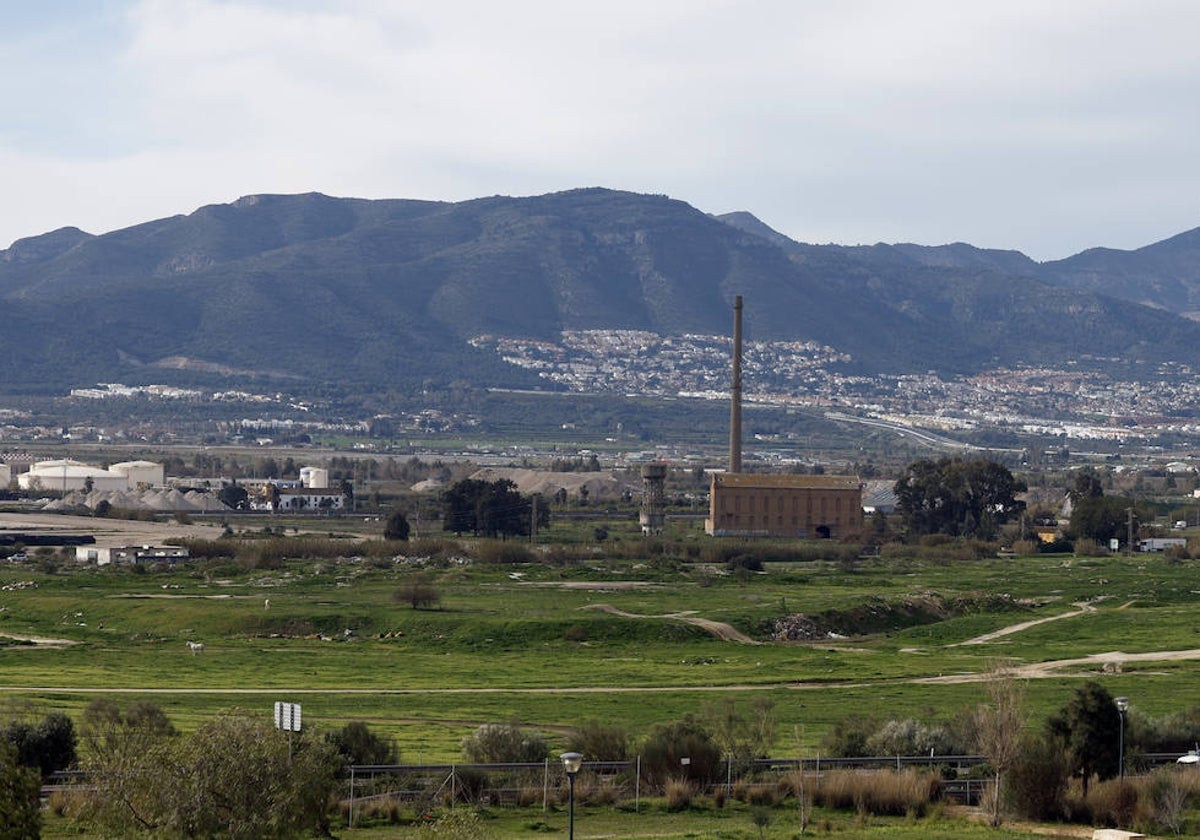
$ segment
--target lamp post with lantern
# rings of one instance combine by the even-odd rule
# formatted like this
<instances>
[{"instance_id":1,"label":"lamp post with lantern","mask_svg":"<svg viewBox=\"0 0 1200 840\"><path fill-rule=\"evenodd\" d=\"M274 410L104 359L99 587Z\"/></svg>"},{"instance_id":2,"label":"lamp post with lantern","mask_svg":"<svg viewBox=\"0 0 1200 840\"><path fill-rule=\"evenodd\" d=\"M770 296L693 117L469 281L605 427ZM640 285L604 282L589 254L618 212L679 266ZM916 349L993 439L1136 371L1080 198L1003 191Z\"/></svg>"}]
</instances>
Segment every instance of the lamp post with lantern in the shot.
<instances>
[{"instance_id":1,"label":"lamp post with lantern","mask_svg":"<svg viewBox=\"0 0 1200 840\"><path fill-rule=\"evenodd\" d=\"M568 840L573 840L573 835L575 788L575 778L581 768L583 756L576 752L567 752L560 755L564 768L569 780L569 835Z\"/></svg>"},{"instance_id":2,"label":"lamp post with lantern","mask_svg":"<svg viewBox=\"0 0 1200 840\"><path fill-rule=\"evenodd\" d=\"M1129 699L1125 696L1119 696L1115 698L1115 703L1119 713L1120 724L1119 725L1119 777L1123 780L1125 775L1124 754L1124 741L1123 734L1125 714L1129 707Z\"/></svg>"}]
</instances>

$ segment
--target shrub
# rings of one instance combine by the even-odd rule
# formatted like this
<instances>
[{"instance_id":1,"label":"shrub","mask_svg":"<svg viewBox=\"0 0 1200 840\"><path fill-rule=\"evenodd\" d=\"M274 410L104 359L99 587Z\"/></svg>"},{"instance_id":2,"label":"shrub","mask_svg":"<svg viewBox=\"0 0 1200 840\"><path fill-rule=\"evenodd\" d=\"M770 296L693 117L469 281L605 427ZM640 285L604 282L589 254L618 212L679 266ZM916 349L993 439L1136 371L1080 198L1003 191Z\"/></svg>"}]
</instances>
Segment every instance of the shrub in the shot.
<instances>
[{"instance_id":1,"label":"shrub","mask_svg":"<svg viewBox=\"0 0 1200 840\"><path fill-rule=\"evenodd\" d=\"M694 793L694 786L686 779L675 777L667 779L664 789L668 811L675 812L685 810L691 806Z\"/></svg>"},{"instance_id":2,"label":"shrub","mask_svg":"<svg viewBox=\"0 0 1200 840\"><path fill-rule=\"evenodd\" d=\"M385 738L371 731L368 725L361 721L351 721L337 731L326 735L329 741L348 764L355 765L382 765L397 764L399 760L399 751L394 740Z\"/></svg>"},{"instance_id":3,"label":"shrub","mask_svg":"<svg viewBox=\"0 0 1200 840\"><path fill-rule=\"evenodd\" d=\"M477 559L482 563L509 565L533 563L536 558L527 546L511 542L484 541L479 543L476 551Z\"/></svg>"},{"instance_id":4,"label":"shrub","mask_svg":"<svg viewBox=\"0 0 1200 840\"><path fill-rule=\"evenodd\" d=\"M1132 825L1139 801L1139 787L1130 779L1112 779L1095 784L1090 788L1087 805L1090 812L1090 822L1110 827L1119 827Z\"/></svg>"},{"instance_id":5,"label":"shrub","mask_svg":"<svg viewBox=\"0 0 1200 840\"><path fill-rule=\"evenodd\" d=\"M720 750L714 743L708 731L694 719L689 716L675 723L656 726L644 744L642 750L642 773L650 784L666 785L667 780L677 777L682 769L685 779L706 786L719 778L722 764ZM681 763L684 758L690 759L686 766Z\"/></svg>"},{"instance_id":6,"label":"shrub","mask_svg":"<svg viewBox=\"0 0 1200 840\"><path fill-rule=\"evenodd\" d=\"M615 724L607 724L593 721L583 723L568 739L567 743L570 750L582 754L588 761L626 761L629 756L629 735L623 727Z\"/></svg>"},{"instance_id":7,"label":"shrub","mask_svg":"<svg viewBox=\"0 0 1200 840\"><path fill-rule=\"evenodd\" d=\"M1064 800L1069 769L1067 759L1062 750L1048 739L1031 734L1026 739L1017 761L1006 778L1004 796L1006 802L1019 816L1033 820L1048 821L1057 820L1064 815Z\"/></svg>"},{"instance_id":8,"label":"shrub","mask_svg":"<svg viewBox=\"0 0 1200 840\"><path fill-rule=\"evenodd\" d=\"M419 575L403 581L394 592L392 598L395 603L408 604L414 609L435 606L440 603L440 594L430 581L426 577Z\"/></svg>"},{"instance_id":9,"label":"shrub","mask_svg":"<svg viewBox=\"0 0 1200 840\"><path fill-rule=\"evenodd\" d=\"M549 746L541 735L524 731L517 723L507 724L485 724L479 727L475 733L462 741L463 754L468 760L475 763L527 763L543 761L549 753Z\"/></svg>"}]
</instances>

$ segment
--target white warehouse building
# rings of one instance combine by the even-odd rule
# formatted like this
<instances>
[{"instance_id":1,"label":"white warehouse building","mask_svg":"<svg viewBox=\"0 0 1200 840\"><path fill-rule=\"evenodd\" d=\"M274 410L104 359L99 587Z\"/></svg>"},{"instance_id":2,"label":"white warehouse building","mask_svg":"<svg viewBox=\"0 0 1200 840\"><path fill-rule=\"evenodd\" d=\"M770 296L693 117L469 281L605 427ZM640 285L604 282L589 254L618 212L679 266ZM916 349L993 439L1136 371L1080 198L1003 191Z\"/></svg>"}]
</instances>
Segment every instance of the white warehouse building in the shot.
<instances>
[{"instance_id":1,"label":"white warehouse building","mask_svg":"<svg viewBox=\"0 0 1200 840\"><path fill-rule=\"evenodd\" d=\"M18 486L24 490L39 490L67 492L85 489L89 484L93 490L102 491L125 490L129 489L129 480L125 474L102 469L69 459L38 462L33 464L29 471L18 475Z\"/></svg>"}]
</instances>

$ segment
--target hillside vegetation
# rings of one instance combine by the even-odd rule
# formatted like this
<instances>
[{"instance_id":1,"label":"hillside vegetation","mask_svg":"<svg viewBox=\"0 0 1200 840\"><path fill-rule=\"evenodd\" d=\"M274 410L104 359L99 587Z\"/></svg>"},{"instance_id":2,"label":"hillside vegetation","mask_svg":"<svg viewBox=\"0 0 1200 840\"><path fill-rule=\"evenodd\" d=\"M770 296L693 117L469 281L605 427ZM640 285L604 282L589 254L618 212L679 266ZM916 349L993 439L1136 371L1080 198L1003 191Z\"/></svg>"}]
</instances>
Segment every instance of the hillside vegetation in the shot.
<instances>
[{"instance_id":1,"label":"hillside vegetation","mask_svg":"<svg viewBox=\"0 0 1200 840\"><path fill-rule=\"evenodd\" d=\"M998 365L1158 362L1191 358L1200 347L1200 327L1164 308L1192 300L1187 238L1103 262L1089 252L1076 264L1038 265L1016 253L984 251L966 246L802 246L739 214L724 221L663 196L588 189L527 198L495 197L455 203L331 198L320 194L253 196L98 236L68 228L16 242L0 254L0 293L9 316L0 349L10 361L0 376L0 390L45 392L103 381L273 381L314 386L332 383L357 392L445 383L533 388L544 382L467 342L482 334L548 340L568 329L633 329L666 335L729 333L732 297L744 295L749 335L758 340L811 340L851 355L850 370L969 372ZM1128 279L1150 265L1180 293L1167 298L1130 285Z\"/></svg>"}]
</instances>

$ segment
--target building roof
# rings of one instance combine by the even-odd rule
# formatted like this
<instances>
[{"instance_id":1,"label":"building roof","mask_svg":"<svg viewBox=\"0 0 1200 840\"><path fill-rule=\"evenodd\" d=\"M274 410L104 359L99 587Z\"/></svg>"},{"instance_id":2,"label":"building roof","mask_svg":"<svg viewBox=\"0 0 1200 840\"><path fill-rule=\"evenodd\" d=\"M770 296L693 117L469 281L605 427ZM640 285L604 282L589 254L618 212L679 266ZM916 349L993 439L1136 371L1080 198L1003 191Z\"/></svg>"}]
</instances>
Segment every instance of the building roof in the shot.
<instances>
[{"instance_id":1,"label":"building roof","mask_svg":"<svg viewBox=\"0 0 1200 840\"><path fill-rule=\"evenodd\" d=\"M814 489L829 490L862 490L862 481L854 476L801 475L760 474L748 473L713 473L714 483L727 487L760 488Z\"/></svg>"}]
</instances>

